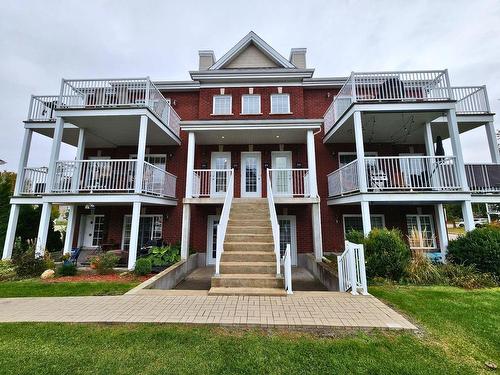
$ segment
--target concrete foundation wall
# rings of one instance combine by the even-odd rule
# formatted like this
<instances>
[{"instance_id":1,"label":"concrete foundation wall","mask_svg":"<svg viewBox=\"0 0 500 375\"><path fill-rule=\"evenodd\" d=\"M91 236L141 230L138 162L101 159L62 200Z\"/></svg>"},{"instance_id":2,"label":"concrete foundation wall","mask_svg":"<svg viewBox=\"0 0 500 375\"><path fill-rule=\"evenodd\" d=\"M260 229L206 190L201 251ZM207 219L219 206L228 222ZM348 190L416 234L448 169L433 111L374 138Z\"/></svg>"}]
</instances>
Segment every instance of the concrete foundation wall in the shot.
<instances>
[{"instance_id":1,"label":"concrete foundation wall","mask_svg":"<svg viewBox=\"0 0 500 375\"><path fill-rule=\"evenodd\" d=\"M336 273L324 263L320 262L316 262L314 255L310 254L298 254L298 266L305 268L317 278L328 290L333 291L338 291L338 279Z\"/></svg>"}]
</instances>

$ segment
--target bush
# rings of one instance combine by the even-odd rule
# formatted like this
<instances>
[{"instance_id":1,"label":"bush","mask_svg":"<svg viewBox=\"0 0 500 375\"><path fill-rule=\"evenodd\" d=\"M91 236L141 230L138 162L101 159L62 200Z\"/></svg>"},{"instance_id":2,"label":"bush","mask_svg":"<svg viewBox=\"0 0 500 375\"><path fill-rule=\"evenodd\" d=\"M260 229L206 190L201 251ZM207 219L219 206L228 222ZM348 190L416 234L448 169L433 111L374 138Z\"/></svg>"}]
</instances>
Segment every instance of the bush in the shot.
<instances>
[{"instance_id":1,"label":"bush","mask_svg":"<svg viewBox=\"0 0 500 375\"><path fill-rule=\"evenodd\" d=\"M345 238L348 241L357 244L363 244L365 240L365 238L363 232L357 230L351 229L346 233Z\"/></svg>"},{"instance_id":2,"label":"bush","mask_svg":"<svg viewBox=\"0 0 500 375\"><path fill-rule=\"evenodd\" d=\"M0 260L0 281L5 281L14 279L16 276L16 270L14 265L11 261L7 260Z\"/></svg>"},{"instance_id":3,"label":"bush","mask_svg":"<svg viewBox=\"0 0 500 375\"><path fill-rule=\"evenodd\" d=\"M91 257L90 260L91 264L95 265L95 268L98 274L105 274L112 273L114 268L117 264L120 258L115 254L108 252L106 252L98 256Z\"/></svg>"},{"instance_id":4,"label":"bush","mask_svg":"<svg viewBox=\"0 0 500 375\"><path fill-rule=\"evenodd\" d=\"M16 272L19 277L38 277L47 269L54 267L54 263L51 259L49 254L46 251L44 257L37 257L35 254L35 247L34 243L29 243L26 250L22 250L18 248L14 253L15 255L12 260L16 268ZM15 247L20 246L20 242L16 241Z\"/></svg>"},{"instance_id":5,"label":"bush","mask_svg":"<svg viewBox=\"0 0 500 375\"><path fill-rule=\"evenodd\" d=\"M166 266L176 263L180 260L180 248L175 246L167 246L163 247L152 247L149 253L145 258L149 259L153 266L157 267Z\"/></svg>"},{"instance_id":6,"label":"bush","mask_svg":"<svg viewBox=\"0 0 500 375\"><path fill-rule=\"evenodd\" d=\"M451 263L448 263L440 266L440 269L444 277L448 279L448 284L453 286L470 289L493 287L498 286L498 279L493 275L489 273L484 273L478 272L476 268L472 265L465 266Z\"/></svg>"},{"instance_id":7,"label":"bush","mask_svg":"<svg viewBox=\"0 0 500 375\"><path fill-rule=\"evenodd\" d=\"M404 241L401 232L396 229L389 230L385 229L373 229L364 241L366 258L366 269L368 277L383 277L397 281L401 279L404 275L410 259L410 249Z\"/></svg>"},{"instance_id":8,"label":"bush","mask_svg":"<svg viewBox=\"0 0 500 375\"><path fill-rule=\"evenodd\" d=\"M134 270L134 273L141 276L149 274L152 272L152 263L150 259L144 258L139 258L136 262Z\"/></svg>"},{"instance_id":9,"label":"bush","mask_svg":"<svg viewBox=\"0 0 500 375\"><path fill-rule=\"evenodd\" d=\"M481 228L477 228L456 239L449 242L448 251L449 261L456 264L470 265L474 265L477 270L484 273L490 273L500 278L500 227L491 225Z\"/></svg>"},{"instance_id":10,"label":"bush","mask_svg":"<svg viewBox=\"0 0 500 375\"><path fill-rule=\"evenodd\" d=\"M60 276L75 276L77 273L77 267L75 264L71 263L62 263L57 270L57 274Z\"/></svg>"},{"instance_id":11,"label":"bush","mask_svg":"<svg viewBox=\"0 0 500 375\"><path fill-rule=\"evenodd\" d=\"M406 272L407 276L407 281L412 284L423 285L439 284L446 283L446 277L444 277L440 269L440 266L431 262L429 259L423 252L418 251L413 253L412 258L408 265Z\"/></svg>"}]
</instances>

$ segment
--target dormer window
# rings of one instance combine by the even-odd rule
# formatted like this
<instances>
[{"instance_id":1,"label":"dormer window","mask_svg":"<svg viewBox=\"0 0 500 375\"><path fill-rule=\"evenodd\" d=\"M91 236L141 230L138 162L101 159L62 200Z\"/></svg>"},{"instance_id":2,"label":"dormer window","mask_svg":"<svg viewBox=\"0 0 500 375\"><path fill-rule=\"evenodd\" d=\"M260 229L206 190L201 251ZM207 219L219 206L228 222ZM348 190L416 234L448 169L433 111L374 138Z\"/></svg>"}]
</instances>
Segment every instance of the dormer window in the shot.
<instances>
[{"instance_id":1,"label":"dormer window","mask_svg":"<svg viewBox=\"0 0 500 375\"><path fill-rule=\"evenodd\" d=\"M215 95L213 98L213 114L216 115L231 115L232 113L232 96L230 95Z\"/></svg>"},{"instance_id":2,"label":"dormer window","mask_svg":"<svg viewBox=\"0 0 500 375\"><path fill-rule=\"evenodd\" d=\"M242 98L242 114L261 114L261 100L260 95L248 94L250 95L243 95Z\"/></svg>"},{"instance_id":3,"label":"dormer window","mask_svg":"<svg viewBox=\"0 0 500 375\"><path fill-rule=\"evenodd\" d=\"M287 114L291 113L290 108L290 98L289 94L272 94L271 97L271 114Z\"/></svg>"}]
</instances>

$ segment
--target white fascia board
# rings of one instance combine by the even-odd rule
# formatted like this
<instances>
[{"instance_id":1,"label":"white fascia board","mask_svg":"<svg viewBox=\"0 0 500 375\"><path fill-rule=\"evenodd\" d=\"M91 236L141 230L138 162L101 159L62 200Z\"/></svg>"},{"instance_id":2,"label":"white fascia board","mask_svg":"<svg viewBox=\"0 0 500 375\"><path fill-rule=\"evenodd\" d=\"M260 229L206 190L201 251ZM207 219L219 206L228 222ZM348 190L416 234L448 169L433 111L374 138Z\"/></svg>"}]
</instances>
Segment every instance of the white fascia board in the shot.
<instances>
[{"instance_id":1,"label":"white fascia board","mask_svg":"<svg viewBox=\"0 0 500 375\"><path fill-rule=\"evenodd\" d=\"M76 204L96 203L97 204L131 204L135 202L146 204L168 206L173 206L177 205L177 200L173 198L162 198L141 194L100 194L98 191L91 194L47 194L43 196L40 203Z\"/></svg>"},{"instance_id":2,"label":"white fascia board","mask_svg":"<svg viewBox=\"0 0 500 375\"><path fill-rule=\"evenodd\" d=\"M10 204L21 204L34 205L38 205L43 203L42 198L41 196L13 196L10 200Z\"/></svg>"},{"instance_id":3,"label":"white fascia board","mask_svg":"<svg viewBox=\"0 0 500 375\"><path fill-rule=\"evenodd\" d=\"M24 124L24 128L29 129L54 129L55 127L55 119L54 121L46 122L35 121L33 122L25 121ZM72 124L64 122L64 129L77 129L78 127Z\"/></svg>"},{"instance_id":4,"label":"white fascia board","mask_svg":"<svg viewBox=\"0 0 500 375\"><path fill-rule=\"evenodd\" d=\"M302 85L305 87L328 88L340 88L344 85L348 78L349 77L327 77L323 78L304 78Z\"/></svg>"},{"instance_id":5,"label":"white fascia board","mask_svg":"<svg viewBox=\"0 0 500 375\"><path fill-rule=\"evenodd\" d=\"M216 71L189 71L190 75L193 80L201 81L220 81L241 80L245 81L260 80L286 80L311 78L314 72L314 69L295 69L228 69Z\"/></svg>"},{"instance_id":6,"label":"white fascia board","mask_svg":"<svg viewBox=\"0 0 500 375\"><path fill-rule=\"evenodd\" d=\"M499 204L500 202L500 192L496 193L484 194L472 193L471 196L471 202L474 203L482 203Z\"/></svg>"},{"instance_id":7,"label":"white fascia board","mask_svg":"<svg viewBox=\"0 0 500 375\"><path fill-rule=\"evenodd\" d=\"M255 46L270 58L277 63L281 65L285 68L297 68L274 49L267 43L256 34L252 31L251 31L243 38L233 47L216 62L208 70L215 70L219 69L238 55L246 46L252 42L256 45Z\"/></svg>"},{"instance_id":8,"label":"white fascia board","mask_svg":"<svg viewBox=\"0 0 500 375\"><path fill-rule=\"evenodd\" d=\"M241 129L255 130L266 129L320 129L323 119L304 119L306 120L296 119L286 120L218 120L196 121L191 121L181 122L181 130L188 131L201 131Z\"/></svg>"},{"instance_id":9,"label":"white fascia board","mask_svg":"<svg viewBox=\"0 0 500 375\"><path fill-rule=\"evenodd\" d=\"M457 114L456 116L458 124L459 123L486 123L493 122L494 120L494 114L473 114L469 115L465 114ZM447 123L448 121L446 116L441 116L432 121L433 125L435 123Z\"/></svg>"},{"instance_id":10,"label":"white fascia board","mask_svg":"<svg viewBox=\"0 0 500 375\"><path fill-rule=\"evenodd\" d=\"M452 202L457 202L471 199L471 194L467 192L411 192L406 193L396 192L390 192L384 193L381 192L377 193L355 194L347 196L335 198L328 198L328 205L341 205L365 202L384 203L390 202L390 204L407 204L418 203L423 204L428 203L430 204Z\"/></svg>"},{"instance_id":11,"label":"white fascia board","mask_svg":"<svg viewBox=\"0 0 500 375\"><path fill-rule=\"evenodd\" d=\"M196 81L155 81L154 83L156 87L160 90L167 91L194 91L199 90L200 86L200 82Z\"/></svg>"}]
</instances>

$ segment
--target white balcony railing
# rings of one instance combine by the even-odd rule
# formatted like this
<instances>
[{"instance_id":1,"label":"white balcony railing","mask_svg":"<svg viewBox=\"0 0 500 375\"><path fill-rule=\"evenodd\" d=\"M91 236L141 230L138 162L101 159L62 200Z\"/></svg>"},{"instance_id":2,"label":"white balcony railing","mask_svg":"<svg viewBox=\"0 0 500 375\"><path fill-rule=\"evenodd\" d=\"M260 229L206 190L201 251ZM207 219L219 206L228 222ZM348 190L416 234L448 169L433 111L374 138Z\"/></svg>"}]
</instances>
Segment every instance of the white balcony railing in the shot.
<instances>
[{"instance_id":1,"label":"white balcony railing","mask_svg":"<svg viewBox=\"0 0 500 375\"><path fill-rule=\"evenodd\" d=\"M29 108L27 121L34 121L41 122L54 121L55 119L55 112L59 98L59 95L41 95L37 96L33 95L32 94Z\"/></svg>"},{"instance_id":2,"label":"white balcony railing","mask_svg":"<svg viewBox=\"0 0 500 375\"><path fill-rule=\"evenodd\" d=\"M467 87L451 87L452 97L457 101L456 106L456 110L457 114L485 114L490 113L490 108L489 104L486 90L485 86L471 86Z\"/></svg>"},{"instance_id":3,"label":"white balcony railing","mask_svg":"<svg viewBox=\"0 0 500 375\"><path fill-rule=\"evenodd\" d=\"M451 156L436 157L422 156L390 156L386 157L364 157L367 186L367 191L376 192L399 191L403 192L422 191L454 191L462 189L457 172L455 157ZM329 197L335 197L360 191L357 164L357 159L328 175Z\"/></svg>"},{"instance_id":4,"label":"white balcony railing","mask_svg":"<svg viewBox=\"0 0 500 375\"><path fill-rule=\"evenodd\" d=\"M327 133L350 106L352 104L356 102L371 102L436 101L451 100L452 96L450 89L448 74L446 70L437 70L435 71L412 71L378 72L359 73L353 72L344 84L340 91L334 98L332 103L324 115L325 133Z\"/></svg>"},{"instance_id":5,"label":"white balcony railing","mask_svg":"<svg viewBox=\"0 0 500 375\"><path fill-rule=\"evenodd\" d=\"M225 197L228 187L228 183L233 173L233 169L197 169L193 171L193 197Z\"/></svg>"},{"instance_id":6,"label":"white balcony railing","mask_svg":"<svg viewBox=\"0 0 500 375\"><path fill-rule=\"evenodd\" d=\"M131 159L111 159L107 160L86 160L60 161L56 162L54 181L50 190L53 193L133 193L135 190L135 177L137 160ZM149 163L144 162L144 166L142 186L142 193L166 197L175 197L176 176L173 175Z\"/></svg>"},{"instance_id":7,"label":"white balcony railing","mask_svg":"<svg viewBox=\"0 0 500 375\"><path fill-rule=\"evenodd\" d=\"M275 197L310 197L309 180L309 170L306 168L302 168L298 169L267 169L267 177L270 182L272 192Z\"/></svg>"},{"instance_id":8,"label":"white balcony railing","mask_svg":"<svg viewBox=\"0 0 500 375\"><path fill-rule=\"evenodd\" d=\"M23 181L20 190L20 194L30 195L34 195L41 194L45 192L48 168L46 167L25 167L23 173Z\"/></svg>"},{"instance_id":9,"label":"white balcony railing","mask_svg":"<svg viewBox=\"0 0 500 375\"><path fill-rule=\"evenodd\" d=\"M473 193L500 193L500 164L466 164L465 166L467 179L469 188Z\"/></svg>"},{"instance_id":10,"label":"white balcony railing","mask_svg":"<svg viewBox=\"0 0 500 375\"><path fill-rule=\"evenodd\" d=\"M106 108L115 108L146 107L150 109L158 118L178 136L180 129L179 123L180 119L168 102L155 85L147 78L134 78L132 79L98 79L76 80L63 80L58 101L58 108L97 108L101 109Z\"/></svg>"}]
</instances>

